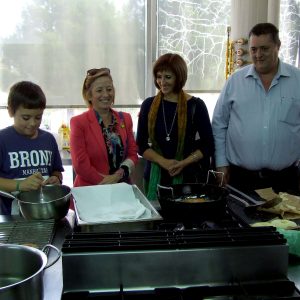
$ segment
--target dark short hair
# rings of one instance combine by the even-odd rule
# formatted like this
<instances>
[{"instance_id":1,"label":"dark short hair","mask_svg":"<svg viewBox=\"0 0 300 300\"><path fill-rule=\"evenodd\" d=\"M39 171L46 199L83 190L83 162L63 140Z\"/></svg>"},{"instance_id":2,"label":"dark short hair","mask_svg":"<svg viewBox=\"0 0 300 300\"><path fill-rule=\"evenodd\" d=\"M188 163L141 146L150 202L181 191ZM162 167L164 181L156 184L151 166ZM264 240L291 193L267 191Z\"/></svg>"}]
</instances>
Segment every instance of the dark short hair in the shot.
<instances>
[{"instance_id":1,"label":"dark short hair","mask_svg":"<svg viewBox=\"0 0 300 300\"><path fill-rule=\"evenodd\" d=\"M258 23L250 30L249 34L249 38L253 35L258 36L266 34L270 34L272 39L275 44L280 45L279 32L279 31L275 25L271 23Z\"/></svg>"},{"instance_id":2,"label":"dark short hair","mask_svg":"<svg viewBox=\"0 0 300 300\"><path fill-rule=\"evenodd\" d=\"M182 57L180 55L172 53L166 53L158 58L154 64L153 69L154 82L155 86L159 89L159 87L156 81L158 72L161 71L171 70L175 75L176 77L176 81L174 89L174 92L178 93L181 91L185 84L187 80L187 75L188 71L186 63Z\"/></svg>"},{"instance_id":3,"label":"dark short hair","mask_svg":"<svg viewBox=\"0 0 300 300\"><path fill-rule=\"evenodd\" d=\"M90 88L92 84L97 78L106 76L110 78L112 82L114 82L110 73L110 69L105 67L106 68L102 68L96 69L96 68L88 70L84 81L83 84L82 91L82 95L84 100L88 107L92 106L91 105L90 99Z\"/></svg>"},{"instance_id":4,"label":"dark short hair","mask_svg":"<svg viewBox=\"0 0 300 300\"><path fill-rule=\"evenodd\" d=\"M14 114L18 108L22 105L25 109L45 109L46 105L46 99L45 95L40 86L32 82L28 81L20 81L11 86L8 97L8 107L11 113Z\"/></svg>"}]
</instances>

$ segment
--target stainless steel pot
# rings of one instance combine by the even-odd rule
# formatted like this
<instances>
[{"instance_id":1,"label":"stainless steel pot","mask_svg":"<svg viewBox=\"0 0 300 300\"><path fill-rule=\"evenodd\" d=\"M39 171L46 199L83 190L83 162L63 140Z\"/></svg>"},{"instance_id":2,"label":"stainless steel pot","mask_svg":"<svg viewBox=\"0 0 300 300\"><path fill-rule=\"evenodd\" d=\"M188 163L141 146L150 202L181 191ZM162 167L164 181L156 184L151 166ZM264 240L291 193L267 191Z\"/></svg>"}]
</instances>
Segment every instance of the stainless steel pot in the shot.
<instances>
[{"instance_id":1,"label":"stainless steel pot","mask_svg":"<svg viewBox=\"0 0 300 300\"><path fill-rule=\"evenodd\" d=\"M43 300L43 273L44 269L49 267L55 263L60 257L61 252L55 247L51 245L46 245L43 250L48 247L54 248L58 253L58 257L52 263L47 265L47 257L43 251L27 246L11 244L0 244L0 299L11 300Z\"/></svg>"},{"instance_id":2,"label":"stainless steel pot","mask_svg":"<svg viewBox=\"0 0 300 300\"><path fill-rule=\"evenodd\" d=\"M25 192L21 192L14 196L12 194L0 191L0 195L7 197L12 198L17 200L19 204L20 210L24 218L29 220L54 219L59 220L66 216L69 208L70 203L71 191L70 187L63 185L46 185L40 189L32 191Z\"/></svg>"}]
</instances>

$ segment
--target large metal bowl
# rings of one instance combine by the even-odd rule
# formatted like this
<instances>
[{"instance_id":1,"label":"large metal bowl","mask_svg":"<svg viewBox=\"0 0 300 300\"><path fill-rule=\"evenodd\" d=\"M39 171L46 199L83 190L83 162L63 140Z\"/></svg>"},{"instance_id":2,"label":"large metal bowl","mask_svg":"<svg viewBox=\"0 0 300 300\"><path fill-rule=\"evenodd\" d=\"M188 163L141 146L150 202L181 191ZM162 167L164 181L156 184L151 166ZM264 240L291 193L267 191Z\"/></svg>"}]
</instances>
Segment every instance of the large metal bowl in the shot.
<instances>
[{"instance_id":1,"label":"large metal bowl","mask_svg":"<svg viewBox=\"0 0 300 300\"><path fill-rule=\"evenodd\" d=\"M70 187L63 185L47 185L38 190L26 192L20 192L16 197L19 204L20 210L24 218L30 220L52 219L59 220L65 217L69 209L71 193Z\"/></svg>"}]
</instances>

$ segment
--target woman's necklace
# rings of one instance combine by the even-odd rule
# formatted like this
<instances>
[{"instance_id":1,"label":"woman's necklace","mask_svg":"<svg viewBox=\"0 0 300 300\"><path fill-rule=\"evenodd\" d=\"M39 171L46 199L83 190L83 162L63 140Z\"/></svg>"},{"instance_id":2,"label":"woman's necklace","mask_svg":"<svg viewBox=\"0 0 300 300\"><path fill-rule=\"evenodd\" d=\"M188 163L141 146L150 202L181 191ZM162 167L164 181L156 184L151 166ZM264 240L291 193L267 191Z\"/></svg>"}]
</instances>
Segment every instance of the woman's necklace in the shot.
<instances>
[{"instance_id":1,"label":"woman's necklace","mask_svg":"<svg viewBox=\"0 0 300 300\"><path fill-rule=\"evenodd\" d=\"M162 105L163 115L165 130L166 134L166 138L165 138L168 143L171 140L170 135L172 131L175 120L176 117L178 104L176 105L176 109L174 115L171 125L170 131L168 132L167 128L165 115L164 104L164 100L162 100Z\"/></svg>"}]
</instances>

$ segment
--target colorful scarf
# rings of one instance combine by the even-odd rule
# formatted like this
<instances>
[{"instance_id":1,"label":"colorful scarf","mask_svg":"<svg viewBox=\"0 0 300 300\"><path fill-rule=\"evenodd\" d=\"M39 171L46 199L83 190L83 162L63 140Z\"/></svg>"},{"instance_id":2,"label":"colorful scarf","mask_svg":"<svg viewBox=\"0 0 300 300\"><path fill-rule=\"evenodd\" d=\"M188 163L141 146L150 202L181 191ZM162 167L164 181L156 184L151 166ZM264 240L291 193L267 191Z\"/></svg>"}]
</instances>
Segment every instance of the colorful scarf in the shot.
<instances>
[{"instance_id":1,"label":"colorful scarf","mask_svg":"<svg viewBox=\"0 0 300 300\"><path fill-rule=\"evenodd\" d=\"M187 100L183 91L181 91L178 101L178 116L177 120L178 130L178 141L175 159L180 161L183 157L183 154L185 135L187 119ZM158 153L162 154L159 146L155 138L155 128L158 110L162 100L163 95L160 91L154 99L150 108L148 115L148 131L150 140L152 144L152 149ZM146 183L145 187L147 198L150 200L157 200L157 184L159 184L161 179L161 168L157 163L151 162L151 166L150 177L149 183ZM172 183L175 184L182 183L183 178L182 173L173 178Z\"/></svg>"},{"instance_id":2,"label":"colorful scarf","mask_svg":"<svg viewBox=\"0 0 300 300\"><path fill-rule=\"evenodd\" d=\"M101 117L98 112L95 111L98 122L102 130L103 135L108 155L109 162L110 168L110 174L119 168L121 162L123 158L124 149L121 138L118 132L117 127L118 123L116 118L112 113L112 121L110 125L106 128Z\"/></svg>"}]
</instances>

